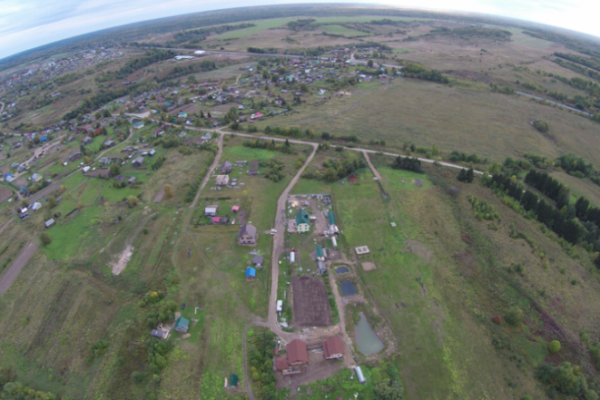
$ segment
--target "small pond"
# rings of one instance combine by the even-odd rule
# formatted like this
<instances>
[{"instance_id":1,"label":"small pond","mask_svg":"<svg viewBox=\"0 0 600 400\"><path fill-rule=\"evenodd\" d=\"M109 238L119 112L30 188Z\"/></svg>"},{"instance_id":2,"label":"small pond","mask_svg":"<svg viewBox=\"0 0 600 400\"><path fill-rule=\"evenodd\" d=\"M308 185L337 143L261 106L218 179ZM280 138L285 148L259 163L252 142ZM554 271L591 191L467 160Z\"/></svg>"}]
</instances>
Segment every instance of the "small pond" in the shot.
<instances>
[{"instance_id":1,"label":"small pond","mask_svg":"<svg viewBox=\"0 0 600 400\"><path fill-rule=\"evenodd\" d=\"M341 291L343 296L345 297L350 296L357 294L356 288L354 282L350 281L343 281L345 282L340 282Z\"/></svg>"},{"instance_id":2,"label":"small pond","mask_svg":"<svg viewBox=\"0 0 600 400\"><path fill-rule=\"evenodd\" d=\"M340 266L336 268L335 271L338 274L349 273L350 271L350 269L348 267L344 266Z\"/></svg>"},{"instance_id":3,"label":"small pond","mask_svg":"<svg viewBox=\"0 0 600 400\"><path fill-rule=\"evenodd\" d=\"M360 352L365 355L369 355L377 353L382 350L384 346L382 342L373 330L366 318L362 312L358 314L360 318L358 323L355 327L355 335L357 346Z\"/></svg>"}]
</instances>

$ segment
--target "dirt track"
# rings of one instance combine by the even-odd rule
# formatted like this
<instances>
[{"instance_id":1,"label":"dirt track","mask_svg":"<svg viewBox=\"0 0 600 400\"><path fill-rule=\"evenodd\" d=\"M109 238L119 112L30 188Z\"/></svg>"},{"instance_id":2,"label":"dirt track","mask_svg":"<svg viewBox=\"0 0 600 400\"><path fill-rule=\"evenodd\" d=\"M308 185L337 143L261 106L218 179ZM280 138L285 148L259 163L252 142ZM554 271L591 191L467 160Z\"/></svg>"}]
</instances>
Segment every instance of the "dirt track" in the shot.
<instances>
[{"instance_id":1,"label":"dirt track","mask_svg":"<svg viewBox=\"0 0 600 400\"><path fill-rule=\"evenodd\" d=\"M11 266L2 277L0 280L0 293L6 292L10 287L23 268L34 254L37 250L37 246L33 243L29 243L24 249Z\"/></svg>"},{"instance_id":2,"label":"dirt track","mask_svg":"<svg viewBox=\"0 0 600 400\"><path fill-rule=\"evenodd\" d=\"M363 154L371 170L375 177L379 180L383 179L382 178L378 171L375 168L371 161L367 152L363 151Z\"/></svg>"}]
</instances>

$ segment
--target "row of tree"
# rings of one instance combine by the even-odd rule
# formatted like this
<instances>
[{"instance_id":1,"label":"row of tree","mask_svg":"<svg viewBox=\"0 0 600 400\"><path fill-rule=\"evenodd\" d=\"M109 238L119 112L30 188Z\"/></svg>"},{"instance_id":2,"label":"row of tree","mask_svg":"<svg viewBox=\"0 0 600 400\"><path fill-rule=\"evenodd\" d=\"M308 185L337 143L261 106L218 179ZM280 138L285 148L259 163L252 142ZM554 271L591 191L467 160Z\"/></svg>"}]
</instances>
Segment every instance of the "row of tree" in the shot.
<instances>
[{"instance_id":1,"label":"row of tree","mask_svg":"<svg viewBox=\"0 0 600 400\"><path fill-rule=\"evenodd\" d=\"M516 178L512 178L501 174L498 174L485 181L492 189L500 190L516 200L522 205L525 211L529 212L541 222L567 241L574 244L584 238L584 228L574 218L574 213L570 215L566 206L559 210L544 200L539 198L535 193L525 190L523 186L517 183ZM586 236L585 240L591 243L596 241L596 238Z\"/></svg>"},{"instance_id":2,"label":"row of tree","mask_svg":"<svg viewBox=\"0 0 600 400\"><path fill-rule=\"evenodd\" d=\"M570 196L570 191L568 186L564 185L546 173L532 169L526 176L524 182L534 187L556 202L556 204L559 209L569 204Z\"/></svg>"},{"instance_id":3,"label":"row of tree","mask_svg":"<svg viewBox=\"0 0 600 400\"><path fill-rule=\"evenodd\" d=\"M400 169L412 171L422 173L421 165L421 161L417 158L404 157L398 156L394 161L392 165L392 169Z\"/></svg>"}]
</instances>

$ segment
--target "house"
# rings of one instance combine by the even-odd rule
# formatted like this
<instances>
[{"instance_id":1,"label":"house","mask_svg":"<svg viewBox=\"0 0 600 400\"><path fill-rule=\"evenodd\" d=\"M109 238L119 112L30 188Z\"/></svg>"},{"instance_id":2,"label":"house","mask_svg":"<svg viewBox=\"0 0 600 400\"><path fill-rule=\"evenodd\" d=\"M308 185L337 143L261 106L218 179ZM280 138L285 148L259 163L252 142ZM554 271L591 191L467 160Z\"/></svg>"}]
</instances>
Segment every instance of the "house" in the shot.
<instances>
[{"instance_id":1,"label":"house","mask_svg":"<svg viewBox=\"0 0 600 400\"><path fill-rule=\"evenodd\" d=\"M169 331L159 330L152 330L151 332L151 336L162 339L168 339L170 333Z\"/></svg>"},{"instance_id":2,"label":"house","mask_svg":"<svg viewBox=\"0 0 600 400\"><path fill-rule=\"evenodd\" d=\"M287 352L287 356L288 362L290 366L303 366L308 364L308 356L307 352L306 343L298 339L294 339L286 346Z\"/></svg>"},{"instance_id":3,"label":"house","mask_svg":"<svg viewBox=\"0 0 600 400\"><path fill-rule=\"evenodd\" d=\"M38 202L34 202L32 206L31 207L32 210L35 211L36 211L42 208L42 204Z\"/></svg>"},{"instance_id":4,"label":"house","mask_svg":"<svg viewBox=\"0 0 600 400\"><path fill-rule=\"evenodd\" d=\"M239 206L235 205L233 206L232 207L232 213L238 212L239 210Z\"/></svg>"},{"instance_id":5,"label":"house","mask_svg":"<svg viewBox=\"0 0 600 400\"><path fill-rule=\"evenodd\" d=\"M188 329L189 325L189 320L185 318L181 317L179 317L176 322L174 328L175 331L182 333L186 333Z\"/></svg>"},{"instance_id":6,"label":"house","mask_svg":"<svg viewBox=\"0 0 600 400\"><path fill-rule=\"evenodd\" d=\"M75 152L71 154L70 154L68 158L70 162L80 159L82 156L81 152Z\"/></svg>"},{"instance_id":7,"label":"house","mask_svg":"<svg viewBox=\"0 0 600 400\"><path fill-rule=\"evenodd\" d=\"M87 136L83 139L83 142L82 140L83 145L85 145L89 144L93 142L93 139L91 137Z\"/></svg>"},{"instance_id":8,"label":"house","mask_svg":"<svg viewBox=\"0 0 600 400\"><path fill-rule=\"evenodd\" d=\"M144 159L142 156L138 156L137 158L133 160L132 165L135 167L141 167L143 165Z\"/></svg>"},{"instance_id":9,"label":"house","mask_svg":"<svg viewBox=\"0 0 600 400\"><path fill-rule=\"evenodd\" d=\"M325 259L325 252L323 248L324 247L318 246L316 249L316 259L319 261L324 261Z\"/></svg>"},{"instance_id":10,"label":"house","mask_svg":"<svg viewBox=\"0 0 600 400\"><path fill-rule=\"evenodd\" d=\"M230 377L229 382L229 387L237 387L238 383L238 376L236 374L232 374Z\"/></svg>"},{"instance_id":11,"label":"house","mask_svg":"<svg viewBox=\"0 0 600 400\"><path fill-rule=\"evenodd\" d=\"M153 149L147 154L150 156L154 156L156 153L157 152Z\"/></svg>"},{"instance_id":12,"label":"house","mask_svg":"<svg viewBox=\"0 0 600 400\"><path fill-rule=\"evenodd\" d=\"M351 173L348 178L348 180L350 183L354 183L358 182L358 178L356 174L352 173Z\"/></svg>"},{"instance_id":13,"label":"house","mask_svg":"<svg viewBox=\"0 0 600 400\"><path fill-rule=\"evenodd\" d=\"M142 122L137 122L133 124L133 128L136 129L140 129L144 127L144 123Z\"/></svg>"},{"instance_id":14,"label":"house","mask_svg":"<svg viewBox=\"0 0 600 400\"><path fill-rule=\"evenodd\" d=\"M49 219L49 220L45 222L45 228L48 228L54 225L55 225L55 220L53 219Z\"/></svg>"},{"instance_id":15,"label":"house","mask_svg":"<svg viewBox=\"0 0 600 400\"><path fill-rule=\"evenodd\" d=\"M323 342L323 354L325 359L339 359L343 358L344 352L344 348L342 340L338 336L332 337L328 339Z\"/></svg>"},{"instance_id":16,"label":"house","mask_svg":"<svg viewBox=\"0 0 600 400\"><path fill-rule=\"evenodd\" d=\"M204 215L207 217L215 217L217 212L218 206L206 206L205 209Z\"/></svg>"},{"instance_id":17,"label":"house","mask_svg":"<svg viewBox=\"0 0 600 400\"><path fill-rule=\"evenodd\" d=\"M32 180L35 180L33 181L38 182L43 179L43 176L42 175L38 173L34 173L32 176Z\"/></svg>"},{"instance_id":18,"label":"house","mask_svg":"<svg viewBox=\"0 0 600 400\"><path fill-rule=\"evenodd\" d=\"M286 346L287 352L287 357L280 357L275 359L275 369L278 371L282 371L283 375L289 375L302 373L301 367L308 364L308 356L305 342L295 339Z\"/></svg>"},{"instance_id":19,"label":"house","mask_svg":"<svg viewBox=\"0 0 600 400\"><path fill-rule=\"evenodd\" d=\"M229 184L229 176L227 175L218 175L216 178L216 185L223 186L225 186Z\"/></svg>"},{"instance_id":20,"label":"house","mask_svg":"<svg viewBox=\"0 0 600 400\"><path fill-rule=\"evenodd\" d=\"M225 161L220 168L220 173L223 174L228 174L232 172L232 165L230 162L226 161Z\"/></svg>"},{"instance_id":21,"label":"house","mask_svg":"<svg viewBox=\"0 0 600 400\"><path fill-rule=\"evenodd\" d=\"M109 140L111 139L107 140L103 143L103 146L107 148L108 148L112 147L116 145L116 142L113 140Z\"/></svg>"},{"instance_id":22,"label":"house","mask_svg":"<svg viewBox=\"0 0 600 400\"><path fill-rule=\"evenodd\" d=\"M247 267L245 275L246 281L253 281L256 277L256 269L252 267Z\"/></svg>"},{"instance_id":23,"label":"house","mask_svg":"<svg viewBox=\"0 0 600 400\"><path fill-rule=\"evenodd\" d=\"M255 227L249 224L245 224L240 226L238 237L238 244L243 245L256 245L258 237L257 230Z\"/></svg>"},{"instance_id":24,"label":"house","mask_svg":"<svg viewBox=\"0 0 600 400\"><path fill-rule=\"evenodd\" d=\"M102 157L99 162L105 166L109 166L111 164L112 160L111 158L107 157Z\"/></svg>"},{"instance_id":25,"label":"house","mask_svg":"<svg viewBox=\"0 0 600 400\"><path fill-rule=\"evenodd\" d=\"M136 182L136 177L130 177L127 182L127 184L132 184Z\"/></svg>"},{"instance_id":26,"label":"house","mask_svg":"<svg viewBox=\"0 0 600 400\"><path fill-rule=\"evenodd\" d=\"M262 266L264 259L263 257L259 256L255 256L254 258L253 256L253 261L252 261L254 265L258 267L259 266L263 267Z\"/></svg>"},{"instance_id":27,"label":"house","mask_svg":"<svg viewBox=\"0 0 600 400\"><path fill-rule=\"evenodd\" d=\"M310 218L308 212L305 210L299 210L297 214L296 215L296 223L297 227L296 229L298 233L308 232L310 229Z\"/></svg>"}]
</instances>

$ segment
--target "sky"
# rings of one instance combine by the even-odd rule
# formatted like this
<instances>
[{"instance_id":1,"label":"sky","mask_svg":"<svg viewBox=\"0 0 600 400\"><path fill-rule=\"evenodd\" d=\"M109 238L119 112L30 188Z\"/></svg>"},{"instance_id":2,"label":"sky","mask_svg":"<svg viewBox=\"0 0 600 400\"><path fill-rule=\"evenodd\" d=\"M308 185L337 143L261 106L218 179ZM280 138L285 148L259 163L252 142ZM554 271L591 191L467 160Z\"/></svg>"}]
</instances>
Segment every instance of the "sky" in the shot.
<instances>
[{"instance_id":1,"label":"sky","mask_svg":"<svg viewBox=\"0 0 600 400\"><path fill-rule=\"evenodd\" d=\"M39 46L86 33L136 22L196 12L239 7L271 4L334 3L335 0L322 1L318 0L303 1L299 0L223 0L218 2L206 0L11 0L0 0L0 59ZM367 4L379 4L405 8L474 12L515 18L565 28L600 37L600 25L597 21L597 16L600 11L600 2L595 0L462 0L455 2L444 0L429 0L425 9L423 0L362 0L356 3ZM344 4L353 0L343 0Z\"/></svg>"}]
</instances>

